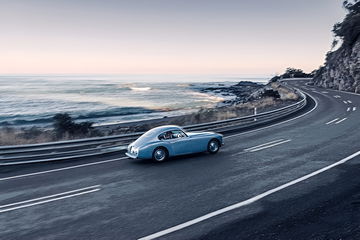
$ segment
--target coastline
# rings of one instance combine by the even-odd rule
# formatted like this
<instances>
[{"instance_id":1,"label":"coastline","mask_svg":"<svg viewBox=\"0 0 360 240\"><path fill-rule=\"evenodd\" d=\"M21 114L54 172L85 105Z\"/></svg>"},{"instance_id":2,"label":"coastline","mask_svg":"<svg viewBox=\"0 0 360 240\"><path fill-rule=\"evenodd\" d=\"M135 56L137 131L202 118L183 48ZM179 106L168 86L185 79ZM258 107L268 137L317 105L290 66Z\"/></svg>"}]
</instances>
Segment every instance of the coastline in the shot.
<instances>
[{"instance_id":1,"label":"coastline","mask_svg":"<svg viewBox=\"0 0 360 240\"><path fill-rule=\"evenodd\" d=\"M48 128L33 127L28 129L20 129L15 130L7 127L1 129L0 134L0 145L10 145L35 143L64 140L78 139L88 137L106 136L146 131L154 127L162 125L178 125L182 126L241 117L254 114L255 107L258 113L272 110L295 103L299 96L293 91L285 88L278 83L269 83L265 85L249 82L240 82L229 87L222 86L205 88L200 90L207 94L228 95L233 95L232 100L227 100L218 103L215 107L207 108L201 108L193 113L177 116L173 116L120 123L94 126L89 128L87 132L83 134L73 135L65 131L61 138L55 136L55 130ZM82 124L80 121L79 126Z\"/></svg>"},{"instance_id":2,"label":"coastline","mask_svg":"<svg viewBox=\"0 0 360 240\"><path fill-rule=\"evenodd\" d=\"M160 125L170 124L181 125L188 125L198 123L202 123L202 121L194 122L194 119L190 120L194 115L201 113L210 109L215 110L223 110L228 107L239 104L244 103L248 100L252 93L264 87L264 84L247 81L241 81L229 86L220 83L215 87L205 87L199 90L199 92L207 94L221 98L227 97L229 98L219 102L212 108L201 108L197 110L194 110L194 113L178 115L179 116L167 116L160 118L147 119L138 121L131 121L119 123L98 125L94 127L100 131L108 135L114 134L115 131L118 134L122 134L124 133L145 131L153 127ZM245 111L243 116L252 114L251 111Z\"/></svg>"},{"instance_id":3,"label":"coastline","mask_svg":"<svg viewBox=\"0 0 360 240\"><path fill-rule=\"evenodd\" d=\"M97 125L111 123L118 123L137 120L160 118L164 116L176 116L190 113L202 107L214 107L223 97L226 101L233 97L227 95L207 94L201 91L205 87L215 87L219 85L229 86L245 80L265 83L269 76L256 78L226 75L222 76L210 75L199 76L187 75L178 76L172 75L150 75L143 76L130 75L72 76L59 76L55 75L43 76L0 76L0 82L3 86L0 90L1 98L5 101L0 101L0 127L26 127L51 125L53 116L58 113L69 113L75 121L80 122L90 121Z\"/></svg>"},{"instance_id":4,"label":"coastline","mask_svg":"<svg viewBox=\"0 0 360 240\"><path fill-rule=\"evenodd\" d=\"M233 100L227 100L220 102L213 108L203 108L194 113L179 116L167 117L122 123L98 126L94 127L105 135L121 134L146 131L154 127L162 125L171 124L183 126L227 119L247 116L254 114L255 107L258 114L259 113L269 111L292 104L298 100L298 95L293 91L286 89L277 83L270 83L265 85L251 82L243 81L228 87L212 87L201 89L202 92L210 93L210 92L221 95L233 94L235 96Z\"/></svg>"}]
</instances>

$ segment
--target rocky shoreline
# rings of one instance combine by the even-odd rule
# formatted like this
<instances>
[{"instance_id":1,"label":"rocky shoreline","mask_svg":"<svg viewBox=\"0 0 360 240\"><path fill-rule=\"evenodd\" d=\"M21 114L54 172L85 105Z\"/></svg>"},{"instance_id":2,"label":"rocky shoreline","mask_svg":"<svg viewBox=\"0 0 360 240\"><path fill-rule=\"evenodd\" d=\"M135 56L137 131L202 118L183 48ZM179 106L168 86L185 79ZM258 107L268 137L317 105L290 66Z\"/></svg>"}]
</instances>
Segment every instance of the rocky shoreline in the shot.
<instances>
[{"instance_id":1,"label":"rocky shoreline","mask_svg":"<svg viewBox=\"0 0 360 240\"><path fill-rule=\"evenodd\" d=\"M262 84L247 81L243 81L229 87L217 86L219 87L210 87L202 89L201 88L201 92L209 94L215 94L221 97L227 96L231 96L234 98L231 100L225 100L217 105L217 107L222 107L222 106L239 104L248 101L248 100L252 93L264 87L264 85Z\"/></svg>"},{"instance_id":2,"label":"rocky shoreline","mask_svg":"<svg viewBox=\"0 0 360 240\"><path fill-rule=\"evenodd\" d=\"M269 83L265 85L257 83L244 81L230 86L225 86L219 85L215 87L208 87L199 90L201 92L221 97L226 96L232 96L231 100L225 100L218 103L216 107L212 108L204 108L195 113L180 116L170 117L166 117L159 119L155 119L109 125L100 126L95 128L106 135L145 131L147 130L160 125L170 124L181 125L181 126L228 119L243 116L254 114L254 108L257 108L258 113L271 110L291 104L298 100L299 97L297 93L282 86L278 83Z\"/></svg>"},{"instance_id":3,"label":"rocky shoreline","mask_svg":"<svg viewBox=\"0 0 360 240\"><path fill-rule=\"evenodd\" d=\"M61 138L54 138L55 129L33 127L29 129L23 129L3 128L0 132L0 145L7 145L26 144L65 140L77 139L87 137L105 136L147 131L152 128L157 126L170 124L183 126L222 120L250 115L254 114L255 107L258 113L272 110L289 105L297 101L299 96L296 92L283 86L279 83L269 83L265 85L251 82L239 82L239 83L229 86L219 84L215 87L199 88L200 92L218 96L230 97L222 102L219 102L217 106L212 108L200 108L197 112L179 116L165 117L157 119L153 119L107 125L93 126L89 128L89 132L84 135L76 135L66 134Z\"/></svg>"},{"instance_id":4,"label":"rocky shoreline","mask_svg":"<svg viewBox=\"0 0 360 240\"><path fill-rule=\"evenodd\" d=\"M217 107L232 106L245 103L266 97L272 97L270 98L280 99L281 97L278 90L274 89L271 84L265 84L267 85L247 81L243 81L229 87L210 87L202 89L201 92L209 94L216 94L219 96L233 96L233 99L229 100L225 100L219 103L218 103Z\"/></svg>"}]
</instances>

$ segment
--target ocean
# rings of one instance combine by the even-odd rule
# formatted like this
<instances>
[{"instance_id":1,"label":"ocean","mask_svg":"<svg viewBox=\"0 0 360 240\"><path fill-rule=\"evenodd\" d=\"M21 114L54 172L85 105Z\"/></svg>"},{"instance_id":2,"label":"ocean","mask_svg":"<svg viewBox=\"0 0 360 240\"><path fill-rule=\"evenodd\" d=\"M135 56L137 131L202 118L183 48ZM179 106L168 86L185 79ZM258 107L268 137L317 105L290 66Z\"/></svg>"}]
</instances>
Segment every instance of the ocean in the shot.
<instances>
[{"instance_id":1,"label":"ocean","mask_svg":"<svg viewBox=\"0 0 360 240\"><path fill-rule=\"evenodd\" d=\"M0 126L24 127L29 126L48 126L52 124L52 117L57 113L69 113L76 121L90 121L97 125L112 124L124 122L175 116L193 112L205 107L214 107L220 102L233 98L235 96L224 96L219 93L202 93L201 89L208 87L229 86L241 81L251 81L261 83L265 83L269 80L270 76L229 76L199 75L195 76L179 75L95 75L89 76L75 75L32 76L0 76Z\"/></svg>"}]
</instances>

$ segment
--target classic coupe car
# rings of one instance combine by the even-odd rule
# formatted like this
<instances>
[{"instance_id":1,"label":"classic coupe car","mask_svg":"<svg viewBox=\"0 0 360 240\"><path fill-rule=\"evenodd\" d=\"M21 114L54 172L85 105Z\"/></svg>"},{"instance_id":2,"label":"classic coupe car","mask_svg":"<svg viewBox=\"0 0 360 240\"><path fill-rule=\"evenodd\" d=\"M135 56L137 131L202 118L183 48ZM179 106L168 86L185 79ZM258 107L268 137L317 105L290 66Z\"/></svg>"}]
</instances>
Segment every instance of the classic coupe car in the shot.
<instances>
[{"instance_id":1,"label":"classic coupe car","mask_svg":"<svg viewBox=\"0 0 360 240\"><path fill-rule=\"evenodd\" d=\"M212 132L185 132L180 126L168 125L154 128L146 132L135 141L129 145L126 154L129 157L135 159L152 159L155 161L160 162L164 161L170 157L201 152L208 152L215 155L223 144L223 135Z\"/></svg>"}]
</instances>

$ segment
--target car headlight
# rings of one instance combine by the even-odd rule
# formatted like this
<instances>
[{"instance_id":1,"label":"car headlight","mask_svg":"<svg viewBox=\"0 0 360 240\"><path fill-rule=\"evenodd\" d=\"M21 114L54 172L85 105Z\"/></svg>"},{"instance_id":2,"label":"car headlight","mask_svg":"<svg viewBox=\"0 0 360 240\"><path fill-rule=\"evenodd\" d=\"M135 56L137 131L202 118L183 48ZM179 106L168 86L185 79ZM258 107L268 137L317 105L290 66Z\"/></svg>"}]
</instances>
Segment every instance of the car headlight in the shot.
<instances>
[{"instance_id":1,"label":"car headlight","mask_svg":"<svg viewBox=\"0 0 360 240\"><path fill-rule=\"evenodd\" d=\"M139 152L139 148L135 148L134 151L134 152L137 156Z\"/></svg>"},{"instance_id":2,"label":"car headlight","mask_svg":"<svg viewBox=\"0 0 360 240\"><path fill-rule=\"evenodd\" d=\"M132 147L131 148L130 152L133 154L138 155L139 149L140 148Z\"/></svg>"}]
</instances>

